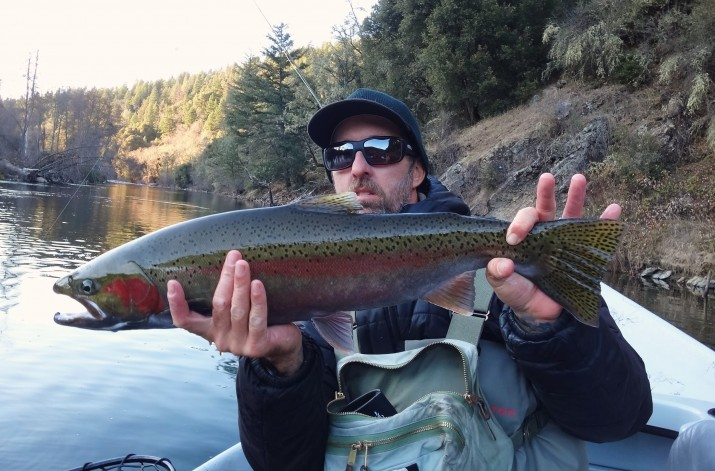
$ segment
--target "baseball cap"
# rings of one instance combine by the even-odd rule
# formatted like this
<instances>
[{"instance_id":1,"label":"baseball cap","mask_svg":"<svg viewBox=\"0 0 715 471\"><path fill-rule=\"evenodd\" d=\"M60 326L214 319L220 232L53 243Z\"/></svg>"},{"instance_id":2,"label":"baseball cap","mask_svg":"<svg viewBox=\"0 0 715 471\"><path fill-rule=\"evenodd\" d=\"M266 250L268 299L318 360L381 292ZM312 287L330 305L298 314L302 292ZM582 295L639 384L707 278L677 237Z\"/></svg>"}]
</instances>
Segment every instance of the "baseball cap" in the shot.
<instances>
[{"instance_id":1,"label":"baseball cap","mask_svg":"<svg viewBox=\"0 0 715 471\"><path fill-rule=\"evenodd\" d=\"M325 106L315 113L309 122L307 128L309 136L319 147L324 148L329 146L336 128L346 119L353 116L366 114L381 116L391 121L404 131L405 135L415 150L426 172L429 173L429 162L416 119L407 106L401 101L385 93L367 88L360 88L344 99Z\"/></svg>"}]
</instances>

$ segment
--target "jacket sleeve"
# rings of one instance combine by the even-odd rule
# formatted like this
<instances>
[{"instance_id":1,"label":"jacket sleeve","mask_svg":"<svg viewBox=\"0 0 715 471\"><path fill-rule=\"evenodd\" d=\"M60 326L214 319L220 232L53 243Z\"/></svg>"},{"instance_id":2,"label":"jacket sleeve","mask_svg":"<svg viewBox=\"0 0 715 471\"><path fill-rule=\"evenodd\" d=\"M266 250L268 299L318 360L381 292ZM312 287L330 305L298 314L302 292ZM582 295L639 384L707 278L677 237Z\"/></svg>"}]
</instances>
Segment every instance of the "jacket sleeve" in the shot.
<instances>
[{"instance_id":1,"label":"jacket sleeve","mask_svg":"<svg viewBox=\"0 0 715 471\"><path fill-rule=\"evenodd\" d=\"M328 430L326 405L334 396L337 386L335 374L335 359L332 349L324 345L320 345L309 336L303 333L304 363L296 374L288 378L276 376L263 366L259 360L241 357L236 382L239 416L239 428L243 450L250 465L256 471L282 469L322 470Z\"/></svg>"},{"instance_id":2,"label":"jacket sleeve","mask_svg":"<svg viewBox=\"0 0 715 471\"><path fill-rule=\"evenodd\" d=\"M553 420L569 433L581 439L597 442L620 440L639 431L647 422L652 412L652 400L649 382L642 359L623 337L602 299L599 314L599 327L595 328L580 323L572 316L564 313L546 330L535 333L526 331L506 305L500 318L500 324L507 348L528 379L532 382L535 392Z\"/></svg>"}]
</instances>

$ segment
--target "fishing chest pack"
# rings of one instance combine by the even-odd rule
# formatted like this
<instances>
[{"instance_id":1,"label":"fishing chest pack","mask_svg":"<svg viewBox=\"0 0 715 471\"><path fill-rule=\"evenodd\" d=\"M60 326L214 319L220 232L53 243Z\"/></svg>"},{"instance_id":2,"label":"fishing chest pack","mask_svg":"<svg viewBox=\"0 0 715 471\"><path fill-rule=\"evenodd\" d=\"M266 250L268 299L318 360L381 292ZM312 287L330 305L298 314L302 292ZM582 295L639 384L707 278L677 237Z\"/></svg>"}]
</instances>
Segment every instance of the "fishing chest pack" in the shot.
<instances>
[{"instance_id":1,"label":"fishing chest pack","mask_svg":"<svg viewBox=\"0 0 715 471\"><path fill-rule=\"evenodd\" d=\"M493 416L479 385L477 345L485 317L453 315L446 339L433 341L421 347L391 354L352 354L339 359L337 368L339 389L334 400L327 405L330 426L325 458L324 470L368 471L409 470L511 470L515 451L522 443L527 433L521 429L510 437ZM529 433L538 433L541 426L528 421Z\"/></svg>"}]
</instances>

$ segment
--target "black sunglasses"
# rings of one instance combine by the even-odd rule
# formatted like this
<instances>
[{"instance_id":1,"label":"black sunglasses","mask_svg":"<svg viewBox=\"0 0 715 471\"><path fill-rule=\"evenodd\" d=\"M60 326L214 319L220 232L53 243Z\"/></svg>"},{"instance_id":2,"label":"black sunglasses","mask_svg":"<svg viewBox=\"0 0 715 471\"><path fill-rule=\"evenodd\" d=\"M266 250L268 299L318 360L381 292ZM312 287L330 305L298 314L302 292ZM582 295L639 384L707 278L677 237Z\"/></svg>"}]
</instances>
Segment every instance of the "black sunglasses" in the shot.
<instances>
[{"instance_id":1,"label":"black sunglasses","mask_svg":"<svg viewBox=\"0 0 715 471\"><path fill-rule=\"evenodd\" d=\"M345 169L349 167L353 164L357 151L362 151L364 157L367 163L372 166L390 165L400 162L406 154L411 155L415 155L412 146L405 140L401 138L388 136L375 136L357 141L342 141L323 149L323 157L326 170L331 171L335 171Z\"/></svg>"}]
</instances>

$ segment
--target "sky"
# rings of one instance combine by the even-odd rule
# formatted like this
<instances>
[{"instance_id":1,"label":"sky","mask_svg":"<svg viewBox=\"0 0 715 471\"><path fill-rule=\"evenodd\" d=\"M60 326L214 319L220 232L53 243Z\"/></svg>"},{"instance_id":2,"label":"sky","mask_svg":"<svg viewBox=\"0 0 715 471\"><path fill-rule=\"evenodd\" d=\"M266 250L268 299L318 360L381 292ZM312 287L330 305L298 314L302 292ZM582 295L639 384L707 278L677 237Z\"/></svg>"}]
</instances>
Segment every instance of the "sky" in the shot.
<instances>
[{"instance_id":1,"label":"sky","mask_svg":"<svg viewBox=\"0 0 715 471\"><path fill-rule=\"evenodd\" d=\"M112 88L125 84L129 86L140 80L150 81L174 77L183 72L195 73L218 70L235 63L243 63L248 54L259 54L269 43L270 25L285 23L295 47L311 45L318 46L333 39L333 27L342 24L349 13L351 2L361 20L368 15L376 0L254 0L5 0L2 9L2 26L0 30L0 98L19 98L25 94L28 59L32 60L31 75L37 53L37 89L42 94L62 88Z\"/></svg>"}]
</instances>

